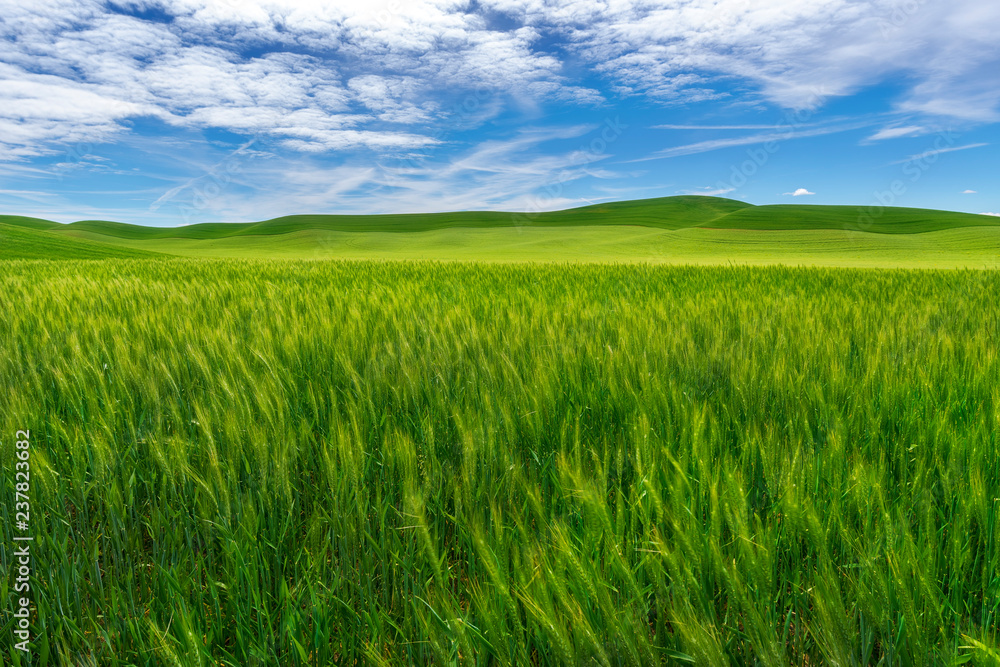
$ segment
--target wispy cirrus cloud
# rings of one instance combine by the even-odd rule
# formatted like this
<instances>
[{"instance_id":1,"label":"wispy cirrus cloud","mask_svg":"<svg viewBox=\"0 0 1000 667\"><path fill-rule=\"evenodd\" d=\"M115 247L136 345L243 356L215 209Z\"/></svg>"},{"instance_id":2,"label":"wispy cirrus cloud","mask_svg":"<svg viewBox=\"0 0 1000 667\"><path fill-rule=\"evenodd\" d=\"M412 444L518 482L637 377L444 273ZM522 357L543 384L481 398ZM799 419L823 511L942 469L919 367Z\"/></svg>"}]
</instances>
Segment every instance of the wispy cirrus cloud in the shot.
<instances>
[{"instance_id":1,"label":"wispy cirrus cloud","mask_svg":"<svg viewBox=\"0 0 1000 667\"><path fill-rule=\"evenodd\" d=\"M629 162L639 162L677 157L736 147L820 136L859 129L871 125L873 121L860 121L851 123L839 123L831 125L811 126L787 126L783 129L774 131L734 137L713 139L662 149L646 156Z\"/></svg>"},{"instance_id":2,"label":"wispy cirrus cloud","mask_svg":"<svg viewBox=\"0 0 1000 667\"><path fill-rule=\"evenodd\" d=\"M599 125L572 125L542 128L523 127L507 138L484 140L456 153L417 155L407 158L388 158L370 166L357 161L335 166L324 164L319 155L292 160L287 157L243 160L234 172L232 183L200 205L199 194L212 184L212 175L224 170L230 155L201 165L201 176L173 184L161 192L155 212L173 221L183 219L188 222L256 220L298 212L378 213L456 210L516 210L557 209L608 197L578 197L563 193L562 188L587 177L611 181L622 174L597 166L608 157L591 153L584 147L591 136L599 136ZM539 186L558 185L551 194L538 197Z\"/></svg>"},{"instance_id":3,"label":"wispy cirrus cloud","mask_svg":"<svg viewBox=\"0 0 1000 667\"><path fill-rule=\"evenodd\" d=\"M962 151L986 146L990 144L983 142L973 143L960 146L952 146L927 150L918 154L912 155L907 158L893 162L892 164L903 164L909 162L924 160L935 157L939 155L958 151Z\"/></svg>"},{"instance_id":4,"label":"wispy cirrus cloud","mask_svg":"<svg viewBox=\"0 0 1000 667\"><path fill-rule=\"evenodd\" d=\"M705 187L678 191L678 194L685 195L714 196L722 196L734 192L736 188L732 187L717 187L703 186Z\"/></svg>"},{"instance_id":5,"label":"wispy cirrus cloud","mask_svg":"<svg viewBox=\"0 0 1000 667\"><path fill-rule=\"evenodd\" d=\"M874 142L905 137L910 137L925 133L927 130L923 126L915 125L905 125L901 126L892 126L881 129L864 140L867 142Z\"/></svg>"},{"instance_id":6,"label":"wispy cirrus cloud","mask_svg":"<svg viewBox=\"0 0 1000 667\"><path fill-rule=\"evenodd\" d=\"M653 125L651 129L680 130L709 130L713 131L736 130L778 130L782 129L780 125L773 124L725 125L673 124Z\"/></svg>"}]
</instances>

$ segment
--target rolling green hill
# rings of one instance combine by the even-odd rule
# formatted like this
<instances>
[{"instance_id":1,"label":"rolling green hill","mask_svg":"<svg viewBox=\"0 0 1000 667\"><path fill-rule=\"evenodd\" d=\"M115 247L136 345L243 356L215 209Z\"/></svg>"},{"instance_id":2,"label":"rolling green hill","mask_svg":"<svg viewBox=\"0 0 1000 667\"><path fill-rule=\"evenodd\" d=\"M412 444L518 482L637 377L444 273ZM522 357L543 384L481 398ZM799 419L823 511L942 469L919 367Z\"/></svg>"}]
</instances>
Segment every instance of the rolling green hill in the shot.
<instances>
[{"instance_id":1,"label":"rolling green hill","mask_svg":"<svg viewBox=\"0 0 1000 667\"><path fill-rule=\"evenodd\" d=\"M292 215L254 223L208 223L169 228L146 227L115 222L90 220L67 224L61 231L84 232L123 239L142 240L171 238L194 239L217 239L238 236L265 236L315 230L346 232L423 232L454 228L482 229L499 227L621 225L674 229L705 224L749 206L746 202L721 198L690 196L681 196L643 200L608 203L558 211L535 213L517 213L488 211L385 215Z\"/></svg>"},{"instance_id":2,"label":"rolling green hill","mask_svg":"<svg viewBox=\"0 0 1000 667\"><path fill-rule=\"evenodd\" d=\"M392 215L292 215L255 223L207 223L181 227L161 228L95 220L61 224L33 218L0 216L0 258L71 258L166 255L194 257L238 257L432 259L486 261L546 261L797 264L859 266L903 266L970 267L997 266L1000 253L1000 217L910 208L871 209L853 206L786 205L756 206L722 197L680 196L600 204L538 214L481 211Z\"/></svg>"},{"instance_id":3,"label":"rolling green hill","mask_svg":"<svg viewBox=\"0 0 1000 667\"><path fill-rule=\"evenodd\" d=\"M148 258L163 257L164 255L149 249L133 248L117 244L82 238L77 238L49 231L61 225L42 220L9 216L0 216L0 259L97 259L120 258Z\"/></svg>"},{"instance_id":4,"label":"rolling green hill","mask_svg":"<svg viewBox=\"0 0 1000 667\"><path fill-rule=\"evenodd\" d=\"M53 222L48 220L37 218L21 216L6 216L0 215L0 224L4 224L19 227L37 230L49 230L60 227L59 223Z\"/></svg>"},{"instance_id":5,"label":"rolling green hill","mask_svg":"<svg viewBox=\"0 0 1000 667\"><path fill-rule=\"evenodd\" d=\"M822 229L832 229L891 234L928 232L965 227L990 227L1000 226L1000 217L924 209L893 207L822 206L812 205L766 205L746 207L706 223L698 225L724 229L783 230Z\"/></svg>"}]
</instances>

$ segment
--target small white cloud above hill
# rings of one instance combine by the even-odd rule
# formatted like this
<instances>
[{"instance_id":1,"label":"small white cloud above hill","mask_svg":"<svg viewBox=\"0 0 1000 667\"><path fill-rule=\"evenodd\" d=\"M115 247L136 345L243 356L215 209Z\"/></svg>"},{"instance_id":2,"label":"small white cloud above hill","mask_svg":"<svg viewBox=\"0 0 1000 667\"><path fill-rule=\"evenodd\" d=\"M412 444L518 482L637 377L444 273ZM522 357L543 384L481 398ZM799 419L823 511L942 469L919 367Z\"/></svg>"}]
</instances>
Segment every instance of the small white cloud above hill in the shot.
<instances>
[{"instance_id":1,"label":"small white cloud above hill","mask_svg":"<svg viewBox=\"0 0 1000 667\"><path fill-rule=\"evenodd\" d=\"M783 195L789 196L788 195L796 197L800 196L815 195L815 193L810 191L805 188L799 188L795 190L796 191L783 193Z\"/></svg>"},{"instance_id":2,"label":"small white cloud above hill","mask_svg":"<svg viewBox=\"0 0 1000 667\"><path fill-rule=\"evenodd\" d=\"M980 215L984 215L1000 217L1000 213L992 212L984 212Z\"/></svg>"}]
</instances>

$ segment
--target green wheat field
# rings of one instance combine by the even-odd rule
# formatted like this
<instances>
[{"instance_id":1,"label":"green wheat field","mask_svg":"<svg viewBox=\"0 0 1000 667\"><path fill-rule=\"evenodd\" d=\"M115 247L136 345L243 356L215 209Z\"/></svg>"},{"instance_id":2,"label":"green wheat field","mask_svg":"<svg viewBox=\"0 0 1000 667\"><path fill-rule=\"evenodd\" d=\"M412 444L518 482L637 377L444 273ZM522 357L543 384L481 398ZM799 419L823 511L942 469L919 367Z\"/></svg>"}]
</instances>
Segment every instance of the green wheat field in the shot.
<instances>
[{"instance_id":1,"label":"green wheat field","mask_svg":"<svg viewBox=\"0 0 1000 667\"><path fill-rule=\"evenodd\" d=\"M0 265L0 426L3 498L13 498L14 432L31 429L35 665L993 665L1000 659L1000 302L1000 273L979 268L937 270L572 263L525 263L165 258L139 240L112 246L23 222L4 227L16 256L44 255L39 247L136 256L95 261L4 260ZM996 256L996 235L963 246L962 252L986 248L968 263ZM3 545L13 544L13 502L1 503ZM0 567L12 571L12 552L4 546ZM0 634L12 636L12 620L5 614Z\"/></svg>"}]
</instances>

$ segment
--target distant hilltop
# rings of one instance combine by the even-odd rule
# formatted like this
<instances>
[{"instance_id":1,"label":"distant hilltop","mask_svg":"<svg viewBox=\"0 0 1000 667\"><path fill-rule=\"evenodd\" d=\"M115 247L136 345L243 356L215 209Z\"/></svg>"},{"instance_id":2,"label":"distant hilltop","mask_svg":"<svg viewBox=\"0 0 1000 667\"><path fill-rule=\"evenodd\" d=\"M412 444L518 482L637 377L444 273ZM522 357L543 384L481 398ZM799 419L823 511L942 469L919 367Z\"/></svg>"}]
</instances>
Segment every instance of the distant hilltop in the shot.
<instances>
[{"instance_id":1,"label":"distant hilltop","mask_svg":"<svg viewBox=\"0 0 1000 667\"><path fill-rule=\"evenodd\" d=\"M809 251L809 243L820 243L825 254L833 232L854 233L854 251L864 244L856 236L900 236L897 240L868 241L872 248L895 248L905 255L907 246L901 236L975 229L985 230L953 240L951 249L962 254L966 246L983 256L996 257L1000 217L914 208L783 204L756 206L732 199L702 196L679 196L604 203L563 210L536 213L482 211L373 215L291 215L254 223L207 223L175 227L149 227L113 221L87 220L64 224L36 218L0 215L0 259L63 259L138 258L171 255L207 257L362 257L456 259L558 259L582 256L589 259L683 261L685 252L700 256L715 248L723 259L737 261L769 244L781 254L794 237L780 234L745 235L750 232L828 232L824 235L795 236L795 243ZM650 237L649 232L678 232L674 235ZM559 230L571 228L576 231L569 236ZM410 241L398 237L419 234Z\"/></svg>"}]
</instances>

